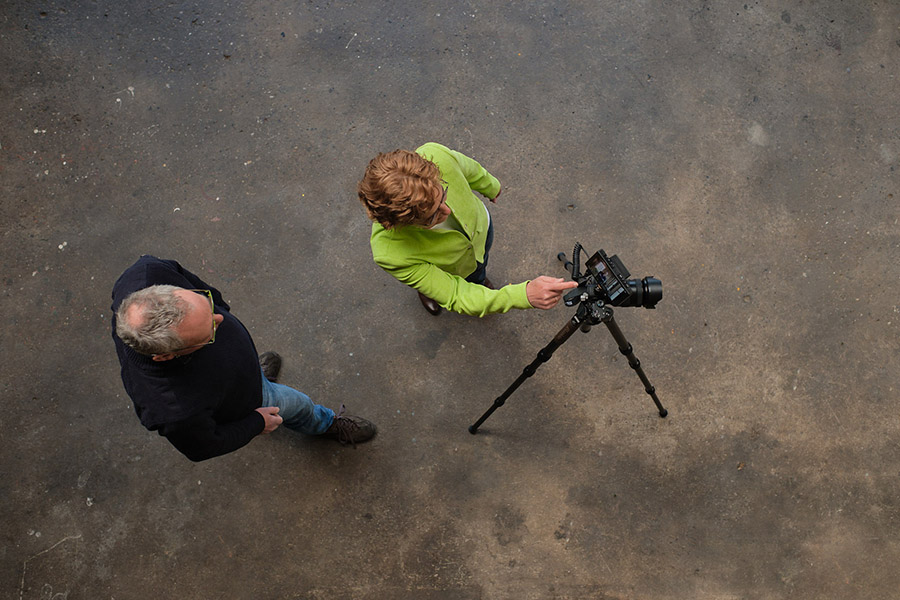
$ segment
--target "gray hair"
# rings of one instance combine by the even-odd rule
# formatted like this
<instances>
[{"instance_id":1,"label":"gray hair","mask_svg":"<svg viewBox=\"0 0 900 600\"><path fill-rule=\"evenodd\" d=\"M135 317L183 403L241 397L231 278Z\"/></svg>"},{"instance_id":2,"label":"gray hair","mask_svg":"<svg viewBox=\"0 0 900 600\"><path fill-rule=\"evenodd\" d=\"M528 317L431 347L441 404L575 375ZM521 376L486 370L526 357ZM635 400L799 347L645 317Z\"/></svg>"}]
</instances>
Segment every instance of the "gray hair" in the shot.
<instances>
[{"instance_id":1,"label":"gray hair","mask_svg":"<svg viewBox=\"0 0 900 600\"><path fill-rule=\"evenodd\" d=\"M154 285L132 293L123 300L116 312L116 334L127 345L139 353L146 355L166 354L183 348L185 343L174 330L187 314L187 303L173 293L183 288L170 285ZM132 314L133 319L129 321L128 314L133 311L139 312Z\"/></svg>"}]
</instances>

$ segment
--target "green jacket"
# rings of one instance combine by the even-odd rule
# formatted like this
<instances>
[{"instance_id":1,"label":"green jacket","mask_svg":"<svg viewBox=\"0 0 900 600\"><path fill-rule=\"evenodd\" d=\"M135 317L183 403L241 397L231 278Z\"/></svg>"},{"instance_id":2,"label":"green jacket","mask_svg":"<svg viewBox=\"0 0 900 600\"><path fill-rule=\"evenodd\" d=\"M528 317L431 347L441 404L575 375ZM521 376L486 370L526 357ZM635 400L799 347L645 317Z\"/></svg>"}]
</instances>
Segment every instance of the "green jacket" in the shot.
<instances>
[{"instance_id":1,"label":"green jacket","mask_svg":"<svg viewBox=\"0 0 900 600\"><path fill-rule=\"evenodd\" d=\"M489 222L485 209L472 190L492 199L500 192L500 183L476 161L437 143L426 143L415 152L436 164L448 186L446 202L452 212L450 219L455 218L465 233L455 230L425 228L411 225L387 230L377 222L373 223L370 243L375 262L397 279L436 301L446 309L469 315L482 316L493 313L504 313L513 308L523 309L532 308L526 297L526 282L506 286L498 290L491 290L483 286L466 282L465 278L476 270L477 262L483 262Z\"/></svg>"}]
</instances>

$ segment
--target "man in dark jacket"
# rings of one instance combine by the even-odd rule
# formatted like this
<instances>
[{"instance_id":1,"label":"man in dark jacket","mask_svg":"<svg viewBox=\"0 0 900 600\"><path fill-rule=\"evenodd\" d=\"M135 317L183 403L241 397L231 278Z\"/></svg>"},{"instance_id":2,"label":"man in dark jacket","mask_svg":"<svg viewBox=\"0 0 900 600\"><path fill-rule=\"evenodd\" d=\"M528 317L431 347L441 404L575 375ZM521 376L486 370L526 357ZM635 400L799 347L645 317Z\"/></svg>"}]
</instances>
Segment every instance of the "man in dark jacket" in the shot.
<instances>
[{"instance_id":1,"label":"man in dark jacket","mask_svg":"<svg viewBox=\"0 0 900 600\"><path fill-rule=\"evenodd\" d=\"M332 437L344 443L358 443L370 439L375 433L374 425L363 418L340 414L314 403L303 393L275 382L281 366L281 357L271 351L259 356L249 333L240 321L232 315L220 292L174 261L144 255L120 276L112 289L113 334L124 386L143 425L165 437L192 461L200 461L237 450L259 434L273 432L280 424L305 434Z\"/></svg>"}]
</instances>

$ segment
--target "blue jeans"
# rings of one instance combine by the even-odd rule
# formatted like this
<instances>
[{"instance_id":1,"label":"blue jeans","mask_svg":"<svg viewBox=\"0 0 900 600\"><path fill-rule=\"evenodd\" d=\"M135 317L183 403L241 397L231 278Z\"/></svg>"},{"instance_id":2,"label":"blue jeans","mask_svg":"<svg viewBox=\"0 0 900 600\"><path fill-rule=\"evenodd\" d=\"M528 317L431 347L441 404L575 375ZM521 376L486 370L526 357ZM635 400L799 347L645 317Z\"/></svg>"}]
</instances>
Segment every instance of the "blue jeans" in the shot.
<instances>
[{"instance_id":1,"label":"blue jeans","mask_svg":"<svg viewBox=\"0 0 900 600\"><path fill-rule=\"evenodd\" d=\"M330 426L334 420L335 414L333 410L313 403L307 395L292 388L284 385L270 382L263 374L262 383L263 408L277 406L285 427L309 435L316 435L323 434Z\"/></svg>"},{"instance_id":2,"label":"blue jeans","mask_svg":"<svg viewBox=\"0 0 900 600\"><path fill-rule=\"evenodd\" d=\"M486 268L489 254L492 244L494 232L493 225L493 219L491 219L485 245L484 262L482 263L477 263L477 269L465 279L468 282L480 285L483 285L486 278Z\"/></svg>"}]
</instances>

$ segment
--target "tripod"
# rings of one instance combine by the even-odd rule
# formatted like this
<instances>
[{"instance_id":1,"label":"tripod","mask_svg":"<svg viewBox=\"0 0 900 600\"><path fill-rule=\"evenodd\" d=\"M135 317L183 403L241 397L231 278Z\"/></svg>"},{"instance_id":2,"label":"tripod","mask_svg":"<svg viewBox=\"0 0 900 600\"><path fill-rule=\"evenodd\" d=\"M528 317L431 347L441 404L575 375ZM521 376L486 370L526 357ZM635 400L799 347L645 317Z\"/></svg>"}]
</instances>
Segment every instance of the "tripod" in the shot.
<instances>
[{"instance_id":1,"label":"tripod","mask_svg":"<svg viewBox=\"0 0 900 600\"><path fill-rule=\"evenodd\" d=\"M467 429L473 436L488 417L498 408L502 406L512 393L528 378L532 376L540 365L550 359L554 351L558 348L579 328L586 333L597 323L604 323L616 342L621 353L627 357L630 366L637 374L644 385L645 392L650 395L659 412L659 416L663 418L667 416L667 410L662 406L653 386L640 366L640 362L634 354L631 345L627 340L615 321L612 307L607 305L592 294L584 294L575 315L570 320L543 349L539 351L536 358L525 367L521 375L496 399L491 407L473 424ZM577 264L573 268L573 278L581 283ZM560 253L557 258L564 260L566 254ZM572 265L566 261L566 266Z\"/></svg>"}]
</instances>

